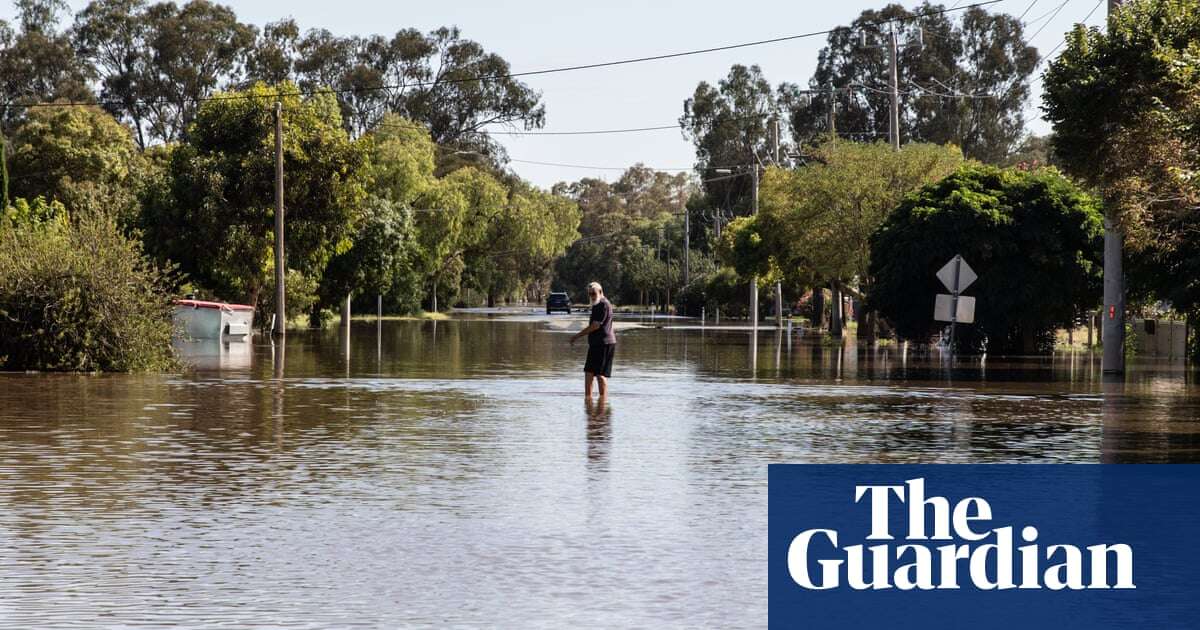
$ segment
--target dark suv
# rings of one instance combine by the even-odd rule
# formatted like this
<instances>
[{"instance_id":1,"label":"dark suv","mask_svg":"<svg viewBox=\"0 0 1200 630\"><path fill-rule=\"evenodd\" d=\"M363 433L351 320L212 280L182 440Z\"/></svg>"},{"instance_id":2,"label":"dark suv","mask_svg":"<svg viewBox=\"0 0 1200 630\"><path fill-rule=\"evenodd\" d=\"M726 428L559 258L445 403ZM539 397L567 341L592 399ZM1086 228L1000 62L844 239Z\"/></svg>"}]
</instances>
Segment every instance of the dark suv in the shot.
<instances>
[{"instance_id":1,"label":"dark suv","mask_svg":"<svg viewBox=\"0 0 1200 630\"><path fill-rule=\"evenodd\" d=\"M550 314L556 311L560 311L570 313L571 309L570 299L567 293L557 292L553 292L548 295L546 306L546 313Z\"/></svg>"}]
</instances>

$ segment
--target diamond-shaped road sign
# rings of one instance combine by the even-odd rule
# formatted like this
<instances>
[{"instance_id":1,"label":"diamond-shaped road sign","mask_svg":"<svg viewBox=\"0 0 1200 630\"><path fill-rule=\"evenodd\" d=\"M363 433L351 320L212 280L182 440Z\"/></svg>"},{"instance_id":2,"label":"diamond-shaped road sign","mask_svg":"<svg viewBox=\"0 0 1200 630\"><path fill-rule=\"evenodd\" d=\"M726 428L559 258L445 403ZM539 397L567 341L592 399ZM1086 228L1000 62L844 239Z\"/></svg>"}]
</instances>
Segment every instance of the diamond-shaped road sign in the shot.
<instances>
[{"instance_id":1,"label":"diamond-shaped road sign","mask_svg":"<svg viewBox=\"0 0 1200 630\"><path fill-rule=\"evenodd\" d=\"M956 296L945 294L938 294L936 298L934 320L938 321L953 322L961 324L970 324L974 322L976 299L971 296L957 296L957 309L953 305ZM957 314L951 314L955 309Z\"/></svg>"},{"instance_id":2,"label":"diamond-shaped road sign","mask_svg":"<svg viewBox=\"0 0 1200 630\"><path fill-rule=\"evenodd\" d=\"M948 291L955 293L960 293L973 283L978 277L973 270L960 255L957 255L940 269L936 274ZM955 286L955 268L957 264L958 270L957 286Z\"/></svg>"}]
</instances>

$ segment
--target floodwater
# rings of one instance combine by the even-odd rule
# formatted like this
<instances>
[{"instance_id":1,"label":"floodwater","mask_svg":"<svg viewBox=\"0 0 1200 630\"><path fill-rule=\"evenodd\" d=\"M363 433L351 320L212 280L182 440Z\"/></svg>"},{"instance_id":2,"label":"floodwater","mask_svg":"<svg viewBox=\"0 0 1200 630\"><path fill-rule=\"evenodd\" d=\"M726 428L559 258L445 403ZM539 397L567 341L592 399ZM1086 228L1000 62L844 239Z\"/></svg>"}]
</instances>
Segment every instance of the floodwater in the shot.
<instances>
[{"instance_id":1,"label":"floodwater","mask_svg":"<svg viewBox=\"0 0 1200 630\"><path fill-rule=\"evenodd\" d=\"M952 365L892 346L870 351L834 347L802 336L762 332L755 347L745 331L667 327L662 319L621 331L611 395L606 405L585 405L581 393L583 346L569 347L567 331L583 322L561 316L490 317L476 314L445 322L355 322L348 342L338 329L290 334L282 353L268 342L188 347L196 369L178 376L0 374L0 628L218 627L762 627L766 620L766 466L778 462L1200 462L1200 384L1181 366L1136 364L1124 383L1104 383L1097 356L1076 352L1041 361L961 360Z\"/></svg>"}]
</instances>

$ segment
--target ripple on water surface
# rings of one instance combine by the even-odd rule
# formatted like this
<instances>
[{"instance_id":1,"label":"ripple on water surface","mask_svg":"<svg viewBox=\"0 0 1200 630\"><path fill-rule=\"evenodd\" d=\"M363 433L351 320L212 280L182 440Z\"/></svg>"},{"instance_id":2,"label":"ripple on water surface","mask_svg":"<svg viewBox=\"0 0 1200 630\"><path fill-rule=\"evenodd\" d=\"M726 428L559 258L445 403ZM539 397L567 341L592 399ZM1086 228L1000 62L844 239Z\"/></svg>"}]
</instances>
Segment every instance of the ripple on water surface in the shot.
<instances>
[{"instance_id":1,"label":"ripple on water surface","mask_svg":"<svg viewBox=\"0 0 1200 630\"><path fill-rule=\"evenodd\" d=\"M0 627L393 627L401 625L759 627L765 623L766 464L776 462L1000 462L1197 461L1197 389L1189 372L1147 370L1116 391L1099 382L1094 361L1083 355L1015 365L962 363L949 370L890 352L846 352L766 334L752 352L745 333L633 328L622 333L610 402L586 407L580 397L582 350L534 318L521 321L401 322L355 326L349 346L334 332L290 336L280 376L269 344L227 357L214 347L197 369L181 376L1 375L0 389Z\"/></svg>"}]
</instances>

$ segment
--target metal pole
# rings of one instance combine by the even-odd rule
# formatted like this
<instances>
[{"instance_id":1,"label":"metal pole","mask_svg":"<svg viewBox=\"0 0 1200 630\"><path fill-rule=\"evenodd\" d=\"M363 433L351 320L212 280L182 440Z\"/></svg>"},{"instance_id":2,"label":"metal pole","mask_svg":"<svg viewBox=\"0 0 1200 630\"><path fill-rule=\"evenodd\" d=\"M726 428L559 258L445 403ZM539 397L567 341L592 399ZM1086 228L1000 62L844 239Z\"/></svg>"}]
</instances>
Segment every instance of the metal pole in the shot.
<instances>
[{"instance_id":1,"label":"metal pole","mask_svg":"<svg viewBox=\"0 0 1200 630\"><path fill-rule=\"evenodd\" d=\"M285 333L286 314L285 301L285 274L286 266L284 246L284 198L283 169L283 137L282 104L276 100L274 108L275 135L275 287L276 314L273 333L282 337Z\"/></svg>"},{"instance_id":2,"label":"metal pole","mask_svg":"<svg viewBox=\"0 0 1200 630\"><path fill-rule=\"evenodd\" d=\"M784 283L780 282L775 282L775 328L784 328Z\"/></svg>"},{"instance_id":3,"label":"metal pole","mask_svg":"<svg viewBox=\"0 0 1200 630\"><path fill-rule=\"evenodd\" d=\"M1101 337L1103 346L1102 363L1102 373L1119 374L1124 372L1125 366L1124 348L1125 332L1125 292L1123 272L1123 233L1111 210L1106 210L1104 221L1104 252L1103 291L1104 307ZM1110 20L1121 4L1121 0L1108 0L1108 10Z\"/></svg>"},{"instance_id":4,"label":"metal pole","mask_svg":"<svg viewBox=\"0 0 1200 630\"><path fill-rule=\"evenodd\" d=\"M896 32L893 28L889 35L890 67L889 82L891 97L891 108L889 120L889 136L893 149L897 151L900 149L899 104L898 71L898 45Z\"/></svg>"},{"instance_id":5,"label":"metal pole","mask_svg":"<svg viewBox=\"0 0 1200 630\"><path fill-rule=\"evenodd\" d=\"M1123 373L1125 368L1124 348L1125 332L1125 297L1123 271L1123 233L1111 215L1111 211L1105 215L1103 291L1104 295L1104 308L1102 330L1103 353L1102 358L1102 372L1112 374Z\"/></svg>"},{"instance_id":6,"label":"metal pole","mask_svg":"<svg viewBox=\"0 0 1200 630\"><path fill-rule=\"evenodd\" d=\"M951 329L949 350L953 356L954 350L957 317L957 307L960 290L960 275L962 258L961 255L956 255L954 261L954 278L952 295L951 314Z\"/></svg>"},{"instance_id":7,"label":"metal pole","mask_svg":"<svg viewBox=\"0 0 1200 630\"><path fill-rule=\"evenodd\" d=\"M782 286L781 281L777 281L775 288L775 302L774 306L775 314L775 325L777 329L782 328ZM780 155L780 126L778 118L773 118L773 156L775 165L779 165Z\"/></svg>"},{"instance_id":8,"label":"metal pole","mask_svg":"<svg viewBox=\"0 0 1200 630\"><path fill-rule=\"evenodd\" d=\"M756 274L751 278L750 297L749 305L753 333L757 333L758 323L758 289L757 282L758 278ZM759 192L759 174L757 165L753 165L753 202L752 211L754 216L758 215Z\"/></svg>"}]
</instances>

